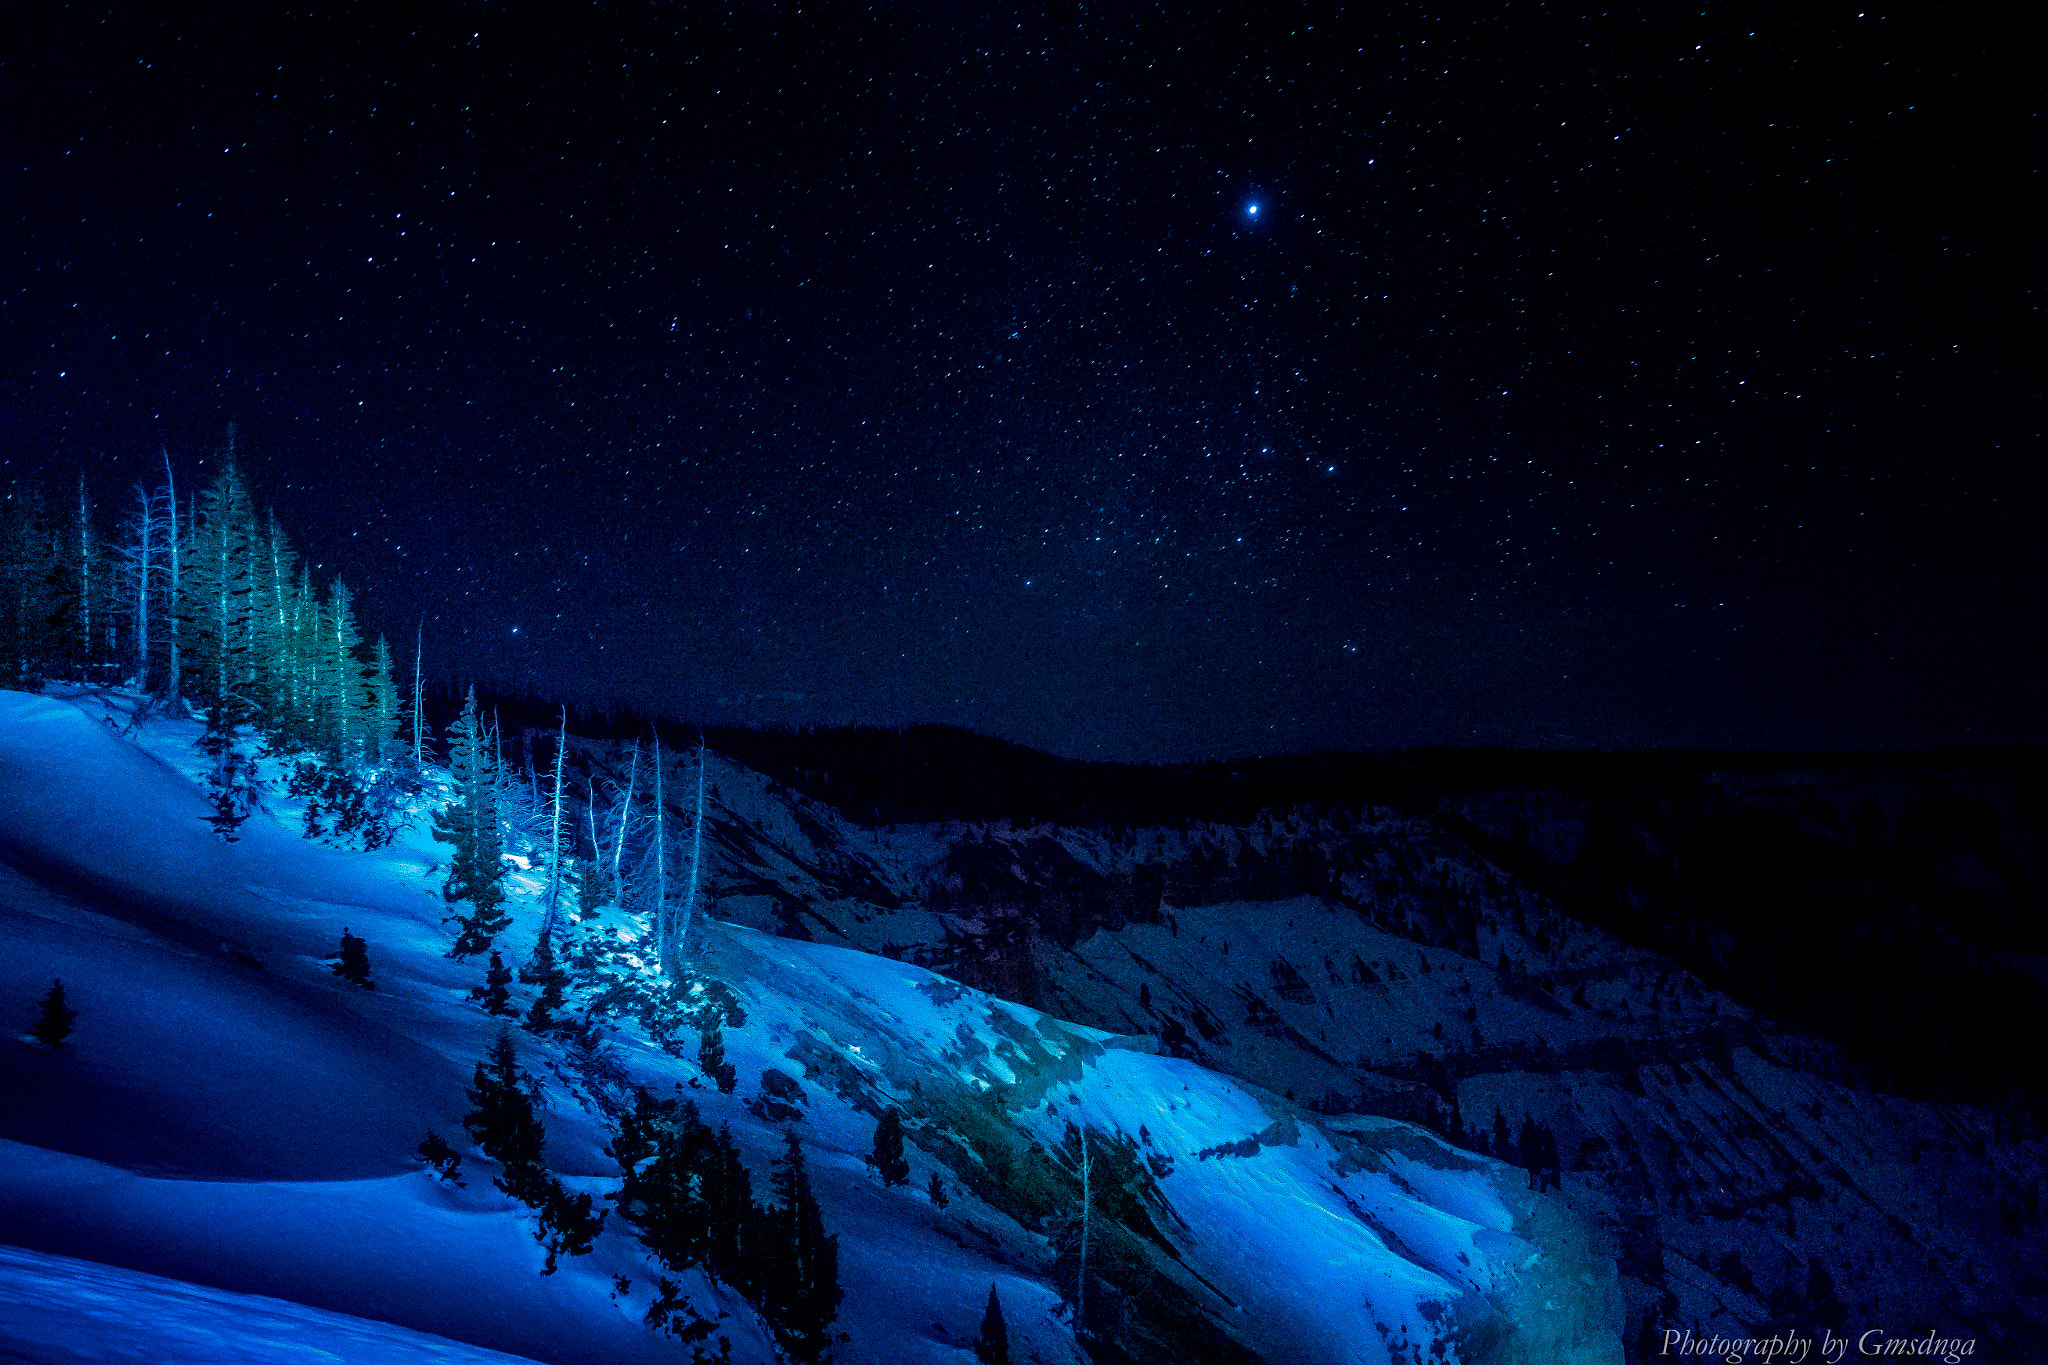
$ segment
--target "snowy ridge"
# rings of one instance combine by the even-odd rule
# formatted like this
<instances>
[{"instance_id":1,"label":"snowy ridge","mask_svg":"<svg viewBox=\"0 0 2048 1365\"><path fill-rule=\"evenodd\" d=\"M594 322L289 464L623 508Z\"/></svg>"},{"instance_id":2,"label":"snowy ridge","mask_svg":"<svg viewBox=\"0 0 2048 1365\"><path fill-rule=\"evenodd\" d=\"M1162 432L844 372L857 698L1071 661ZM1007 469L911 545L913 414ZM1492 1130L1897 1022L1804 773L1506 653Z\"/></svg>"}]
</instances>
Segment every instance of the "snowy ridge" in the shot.
<instances>
[{"instance_id":1,"label":"snowy ridge","mask_svg":"<svg viewBox=\"0 0 2048 1365\"><path fill-rule=\"evenodd\" d=\"M1875 1087L1831 1045L1759 1015L1672 961L1575 918L1489 855L1487 839L1567 870L1588 846L1594 818L1584 797L1535 785L1445 799L1439 817L1372 807L1272 810L1240 826L1195 822L1120 829L956 823L867 827L742 767L717 768L720 913L762 927L905 958L1096 1028L1157 1039L1162 1049L1329 1115L1389 1114L1437 1125L1466 1148L1515 1157L1525 1117L1554 1138L1562 1187L1550 1196L1599 1226L1620 1267L1636 1354L1652 1360L1660 1324L1743 1337L1775 1327L1814 1332L1836 1320L1893 1323L1902 1314L2023 1353L2048 1343L2048 1280L2030 1268L2048 1256L2048 1147L2023 1104L1995 1110L1904 1099ZM2038 900L2043 858L2009 777L1994 783L1965 764L1952 771L1854 766L1817 773L1755 766L1708 774L1690 799L1736 828L1807 829L1827 848L1881 834L1958 902L2016 915ZM1639 811L1645 857L1671 857L1669 795L1653 795ZM1957 1046L1998 1050L1999 1038L1958 1036ZM2040 957L2013 956L2019 970L2040 973Z\"/></svg>"},{"instance_id":2,"label":"snowy ridge","mask_svg":"<svg viewBox=\"0 0 2048 1365\"><path fill-rule=\"evenodd\" d=\"M701 968L731 983L749 1016L724 1042L741 1081L730 1095L623 1019L594 1051L519 1034L524 1069L542 1082L550 1166L570 1188L604 1197L618 1182L605 1151L627 1081L682 1093L733 1134L759 1188L787 1125L801 1133L828 1229L841 1239L840 1362L965 1362L989 1284L1002 1292L1015 1361L1105 1360L1617 1362L1621 1308L1612 1269L1580 1226L1501 1163L1460 1152L1403 1123L1319 1116L1138 1039L1068 1023L901 960L714 923L692 945ZM283 799L223 845L204 824L191 722L155 722L133 737L87 711L103 705L0 693L0 907L13 950L0 965L0 996L22 1011L57 976L78 1013L77 1034L60 1050L9 1039L0 1100L0 1242L241 1294L259 1294L548 1362L676 1360L678 1346L643 1326L653 1274L646 1252L615 1216L592 1251L544 1277L530 1213L489 1187L490 1167L463 1140L464 1081L496 1026L469 997L480 968L447 960L439 849L416 828L374 854L340 852L295 837ZM772 878L729 862L720 908L853 919L911 912L877 902L943 868L950 846L933 832L855 841L825 812L774 799L763 779L720 765L720 801L758 800L752 821L723 806L712 837L799 850ZM1118 1175L1118 1214L1094 1219L1086 1340L1077 1341L1071 1238L1083 1141L1099 1180ZM29 1360L60 1360L67 1320L88 1331L78 1299L25 1290L9 1300L9 1349ZM691 1271L679 1287L741 1362L776 1358L758 1314L734 1293ZM881 1110L905 1113L912 1180L886 1188L864 1159ZM465 1152L466 1188L431 1180L411 1158L430 1126ZM325 966L344 925L368 942L375 990L354 990ZM516 876L508 958L530 952L543 876ZM133 1320L187 1311L120 1278ZM435 1358L358 1345L322 1345L343 1359ZM20 1286L52 1278L17 1255L0 1272ZM633 933L626 917L592 922L591 932ZM256 1333L229 1312L207 1331ZM952 1195L942 1210L924 1192L934 1175Z\"/></svg>"}]
</instances>

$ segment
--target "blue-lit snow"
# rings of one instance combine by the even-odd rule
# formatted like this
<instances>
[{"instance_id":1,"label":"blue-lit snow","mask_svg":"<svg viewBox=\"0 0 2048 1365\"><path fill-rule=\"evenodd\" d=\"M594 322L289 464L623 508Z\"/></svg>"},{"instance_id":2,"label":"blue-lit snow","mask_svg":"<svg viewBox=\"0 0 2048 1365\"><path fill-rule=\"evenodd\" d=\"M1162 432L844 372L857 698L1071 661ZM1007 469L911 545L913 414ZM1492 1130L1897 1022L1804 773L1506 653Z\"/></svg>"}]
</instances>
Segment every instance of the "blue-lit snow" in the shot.
<instances>
[{"instance_id":1,"label":"blue-lit snow","mask_svg":"<svg viewBox=\"0 0 2048 1365\"><path fill-rule=\"evenodd\" d=\"M53 1053L10 1041L0 1089L0 1242L354 1315L538 1359L573 1362L674 1360L677 1348L642 1327L651 1271L640 1246L615 1221L593 1253L543 1278L530 1215L491 1189L488 1165L470 1157L463 1191L427 1179L410 1157L429 1126L463 1148L464 1080L495 1027L467 997L480 967L448 961L438 869L446 850L416 828L374 855L336 851L301 839L281 820L260 815L225 845L205 826L193 722L157 720L123 737L95 703L0 693L0 918L12 947L0 962L0 999L22 1016L55 976L80 1014L72 1045ZM918 1118L918 1086L998 1092L1013 1122L1050 1151L1071 1124L1144 1139L1173 1169L1158 1182L1184 1263L1235 1305L1237 1331L1272 1362L1385 1362L1387 1335L1426 1342L1459 1325L1472 1359L1587 1365L1620 1359L1610 1326L1614 1277L1573 1227L1520 1188L1521 1175L1388 1120L1312 1120L1287 1103L1135 1041L1068 1024L895 960L708 923L694 951L740 991L750 1022L725 1037L742 1085L729 1097L628 1028L614 1047L634 1079L664 1088L680 1081L711 1123L729 1123L762 1190L781 1130L746 1110L769 1068L802 1080L802 1133L828 1226L841 1233L843 1362L965 1362L989 1284L1000 1285L1018 1360L1078 1361L1068 1316L1051 1284L1048 1242L977 1199L912 1141L910 1186L886 1190L864 1163L880 1102ZM550 1162L569 1185L602 1196L617 1185L602 1118L553 1045L519 1037L526 1066L545 1084ZM80 1359L35 1345L97 1330L80 1303L20 1292L0 1339L27 1360ZM747 1306L692 1275L682 1287L746 1362L773 1358ZM344 924L369 941L376 991L354 991L325 968ZM507 936L508 961L525 957L545 876L529 870L510 878L520 927ZM139 1295L129 1312L138 1334L180 1322L187 1299ZM334 1359L436 1359L330 1345ZM922 1192L935 1171L954 1194L942 1212ZM240 1319L225 1311L205 1329L235 1340ZM0 1281L51 1277L0 1261ZM878 847L875 857L917 860L923 849Z\"/></svg>"},{"instance_id":2,"label":"blue-lit snow","mask_svg":"<svg viewBox=\"0 0 2048 1365\"><path fill-rule=\"evenodd\" d=\"M59 1362L146 1362L150 1365L307 1365L385 1362L389 1365L518 1365L526 1359L363 1318L332 1313L285 1300L231 1292L65 1257L0 1245L0 1349L7 1359Z\"/></svg>"}]
</instances>

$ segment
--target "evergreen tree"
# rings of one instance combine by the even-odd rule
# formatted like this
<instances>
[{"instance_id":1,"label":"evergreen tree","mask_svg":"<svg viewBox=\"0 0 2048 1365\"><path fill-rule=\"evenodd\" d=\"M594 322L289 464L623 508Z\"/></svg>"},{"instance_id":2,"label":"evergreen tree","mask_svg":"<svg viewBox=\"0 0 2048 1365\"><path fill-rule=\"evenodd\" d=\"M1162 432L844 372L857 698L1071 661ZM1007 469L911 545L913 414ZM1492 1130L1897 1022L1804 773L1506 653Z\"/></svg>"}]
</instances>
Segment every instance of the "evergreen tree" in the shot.
<instances>
[{"instance_id":1,"label":"evergreen tree","mask_svg":"<svg viewBox=\"0 0 2048 1365\"><path fill-rule=\"evenodd\" d=\"M380 634L377 639L373 663L368 676L369 700L367 711L366 758L371 764L381 767L390 765L398 757L399 697L393 673L392 657L386 638Z\"/></svg>"},{"instance_id":2,"label":"evergreen tree","mask_svg":"<svg viewBox=\"0 0 2048 1365\"><path fill-rule=\"evenodd\" d=\"M942 1210L948 1206L949 1201L944 1182L935 1170L931 1175L927 1190L928 1196L935 1207Z\"/></svg>"},{"instance_id":3,"label":"evergreen tree","mask_svg":"<svg viewBox=\"0 0 2048 1365\"><path fill-rule=\"evenodd\" d=\"M501 1029L486 1059L478 1062L468 1096L474 1107L463 1123L486 1156L500 1164L503 1173L493 1181L500 1190L537 1209L545 1202L549 1180L543 1163L544 1129L536 1108L531 1082L517 1066L516 1050L509 1032Z\"/></svg>"},{"instance_id":4,"label":"evergreen tree","mask_svg":"<svg viewBox=\"0 0 2048 1365\"><path fill-rule=\"evenodd\" d=\"M252 503L231 458L200 500L196 516L186 529L174 621L179 630L180 691L207 712L207 734L231 737L237 727L258 718L255 647L258 625L256 587L258 532Z\"/></svg>"},{"instance_id":5,"label":"evergreen tree","mask_svg":"<svg viewBox=\"0 0 2048 1365\"><path fill-rule=\"evenodd\" d=\"M30 490L13 497L0 498L0 686L33 690L50 674L62 651L61 608L63 534L38 491Z\"/></svg>"},{"instance_id":6,"label":"evergreen tree","mask_svg":"<svg viewBox=\"0 0 2048 1365\"><path fill-rule=\"evenodd\" d=\"M1010 1365L1006 1325L996 1287L992 1283L980 1329L974 1344L975 1357L979 1365Z\"/></svg>"},{"instance_id":7,"label":"evergreen tree","mask_svg":"<svg viewBox=\"0 0 2048 1365\"><path fill-rule=\"evenodd\" d=\"M736 1067L726 1060L721 1030L714 1025L701 1032L698 1063L707 1078L711 1079L721 1093L731 1094L736 1086Z\"/></svg>"},{"instance_id":8,"label":"evergreen tree","mask_svg":"<svg viewBox=\"0 0 2048 1365\"><path fill-rule=\"evenodd\" d=\"M432 836L453 846L443 897L452 905L467 901L471 907L469 915L451 915L459 930L448 955L457 960L487 950L495 936L511 922L501 908L507 896L500 883L504 875L494 763L478 716L475 692L470 688L460 717L450 729L449 766L456 790L455 799L436 816Z\"/></svg>"},{"instance_id":9,"label":"evergreen tree","mask_svg":"<svg viewBox=\"0 0 2048 1365\"><path fill-rule=\"evenodd\" d=\"M320 690L316 728L318 746L338 768L346 770L364 761L374 721L372 689L360 653L363 644L353 614L352 596L344 583L336 580L319 615Z\"/></svg>"},{"instance_id":10,"label":"evergreen tree","mask_svg":"<svg viewBox=\"0 0 2048 1365\"><path fill-rule=\"evenodd\" d=\"M563 1004L569 976L559 965L552 946L552 936L544 929L540 936L535 954L518 975L523 983L541 985L542 991L525 1020L525 1027L536 1033L545 1033L561 1025L554 1012Z\"/></svg>"},{"instance_id":11,"label":"evergreen tree","mask_svg":"<svg viewBox=\"0 0 2048 1365\"><path fill-rule=\"evenodd\" d=\"M273 753L295 752L310 743L310 731L303 721L303 703L296 630L299 615L296 581L296 559L274 514L267 515L255 554L255 598L253 647L257 656L261 715L258 722Z\"/></svg>"},{"instance_id":12,"label":"evergreen tree","mask_svg":"<svg viewBox=\"0 0 2048 1365\"><path fill-rule=\"evenodd\" d=\"M67 1005L61 979L57 979L41 1001L39 1016L32 1030L33 1037L43 1045L54 1049L62 1046L73 1030L75 1011Z\"/></svg>"},{"instance_id":13,"label":"evergreen tree","mask_svg":"<svg viewBox=\"0 0 2048 1365\"><path fill-rule=\"evenodd\" d=\"M757 1294L761 1275L755 1263L762 1226L761 1212L753 1202L751 1180L727 1125L722 1125L714 1136L703 1186L708 1234L707 1265L715 1275L747 1292Z\"/></svg>"},{"instance_id":14,"label":"evergreen tree","mask_svg":"<svg viewBox=\"0 0 2048 1365\"><path fill-rule=\"evenodd\" d=\"M622 1118L619 1131L606 1151L620 1166L621 1174L630 1186L638 1164L656 1154L662 1130L673 1118L679 1105L672 1099L658 1099L643 1086L635 1086L635 1104ZM614 1200L624 1200L624 1188Z\"/></svg>"},{"instance_id":15,"label":"evergreen tree","mask_svg":"<svg viewBox=\"0 0 2048 1365\"><path fill-rule=\"evenodd\" d=\"M480 1001L489 1014L516 1018L518 1011L511 1003L509 988L513 978L512 970L504 963L500 951L492 949L484 985L470 991L470 999Z\"/></svg>"},{"instance_id":16,"label":"evergreen tree","mask_svg":"<svg viewBox=\"0 0 2048 1365\"><path fill-rule=\"evenodd\" d=\"M549 1174L543 1202L539 1210L539 1230L547 1255L542 1275L554 1274L560 1254L579 1256L591 1253L605 1221L606 1214L593 1210L593 1197L589 1192L572 1194L554 1177Z\"/></svg>"},{"instance_id":17,"label":"evergreen tree","mask_svg":"<svg viewBox=\"0 0 2048 1365\"><path fill-rule=\"evenodd\" d=\"M370 974L371 970L365 940L353 934L345 927L340 940L339 950L333 959L332 971L342 979L364 989L373 989Z\"/></svg>"},{"instance_id":18,"label":"evergreen tree","mask_svg":"<svg viewBox=\"0 0 2048 1365\"><path fill-rule=\"evenodd\" d=\"M466 1187L466 1182L461 1178L459 1154L441 1137L430 1129L418 1147L416 1159L431 1169L436 1178L459 1187Z\"/></svg>"},{"instance_id":19,"label":"evergreen tree","mask_svg":"<svg viewBox=\"0 0 2048 1365\"><path fill-rule=\"evenodd\" d=\"M655 1099L642 1089L611 1148L624 1176L616 1200L622 1217L636 1228L640 1239L673 1273L700 1264L728 1282L750 1291L758 1279L750 1260L758 1221L750 1181L728 1130L714 1132L703 1122L694 1104Z\"/></svg>"},{"instance_id":20,"label":"evergreen tree","mask_svg":"<svg viewBox=\"0 0 2048 1365\"><path fill-rule=\"evenodd\" d=\"M894 1107L886 1109L878 1122L873 1139L873 1149L867 1160L869 1165L876 1169L886 1186L895 1186L907 1183L911 1169L904 1155L904 1135L900 1111Z\"/></svg>"},{"instance_id":21,"label":"evergreen tree","mask_svg":"<svg viewBox=\"0 0 2048 1365\"><path fill-rule=\"evenodd\" d=\"M792 1127L786 1134L786 1154L777 1162L772 1182L778 1202L769 1219L767 1254L764 1258L761 1308L785 1353L801 1365L812 1365L829 1360L830 1329L843 1293L837 1279L837 1235L826 1235L818 1205L811 1190L797 1134Z\"/></svg>"},{"instance_id":22,"label":"evergreen tree","mask_svg":"<svg viewBox=\"0 0 2048 1365\"><path fill-rule=\"evenodd\" d=\"M594 1211L591 1194L571 1194L543 1164L545 1135L531 1081L518 1068L515 1048L509 1030L501 1030L486 1060L478 1062L469 1096L474 1107L464 1124L487 1156L500 1164L503 1172L493 1181L501 1191L521 1201L538 1214L537 1235L547 1253L543 1275L555 1272L559 1255L588 1255L603 1226L604 1215Z\"/></svg>"},{"instance_id":23,"label":"evergreen tree","mask_svg":"<svg viewBox=\"0 0 2048 1365\"><path fill-rule=\"evenodd\" d=\"M237 842L239 828L259 806L259 781L254 757L247 752L235 733L215 730L210 724L199 740L198 747L212 759L207 781L207 796L214 813L205 819L224 842Z\"/></svg>"}]
</instances>

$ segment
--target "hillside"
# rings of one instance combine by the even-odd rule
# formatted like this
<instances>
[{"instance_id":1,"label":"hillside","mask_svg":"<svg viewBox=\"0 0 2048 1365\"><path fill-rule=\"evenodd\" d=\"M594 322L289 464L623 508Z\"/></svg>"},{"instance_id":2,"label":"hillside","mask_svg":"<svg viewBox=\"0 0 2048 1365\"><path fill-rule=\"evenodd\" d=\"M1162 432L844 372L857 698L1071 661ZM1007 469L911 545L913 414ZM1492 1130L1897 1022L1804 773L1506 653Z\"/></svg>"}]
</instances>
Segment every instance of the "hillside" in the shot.
<instances>
[{"instance_id":1,"label":"hillside","mask_svg":"<svg viewBox=\"0 0 2048 1365\"><path fill-rule=\"evenodd\" d=\"M472 1360L501 1354L551 1362L723 1359L767 1363L791 1348L738 1274L658 1262L613 1197L635 1169L629 1122L665 1096L691 1102L707 1132L724 1127L762 1205L774 1204L795 1133L843 1287L829 1351L838 1362L968 1362L991 1285L1001 1294L1013 1361L1611 1361L1621 1358L1622 1292L1600 1230L1511 1166L1391 1117L1336 1112L1284 1067L1233 1066L1235 1042L1162 1040L1161 1014L1115 1019L1116 974L1018 965L1014 991L983 991L1004 962L994 911L934 899L964 849L1002 847L937 827L871 832L711 755L708 902L688 941L688 988L679 997L652 969L637 886L567 916L561 945L573 977L559 1022L507 1033L545 1129L545 1170L564 1196L610 1212L588 1249L543 1247L534 1211L493 1184L512 1175L465 1133L501 1021L485 1011L482 962L450 960L445 845L429 837L426 816L445 780L430 773L395 841L370 851L311 840L274 761L259 763L261 808L225 842L213 830L195 721L135 718L134 696L0 694L0 911L9 933L0 990L26 1028L54 978L77 1018L61 1047L8 1038L0 1082L0 1342L24 1361L112 1358L140 1343L215 1339L218 1359ZM1212 989L1228 970L1197 948L1249 907L1181 922L1182 959L1156 899L1149 909L1163 993ZM513 830L506 959L528 962L549 881L542 843ZM868 1160L884 1113L902 1113L908 1179L891 1185ZM443 1181L415 1156L429 1129L454 1144L465 1184ZM371 988L346 982L331 967L346 932L364 942ZM581 745L572 786L603 792L611 754ZM702 1049L706 1001L721 995L723 1065ZM526 1011L539 988L513 985L514 1008ZM675 1334L648 1326L658 1299ZM953 952L960 973L919 962Z\"/></svg>"},{"instance_id":2,"label":"hillside","mask_svg":"<svg viewBox=\"0 0 2048 1365\"><path fill-rule=\"evenodd\" d=\"M842 748L830 774L784 760L780 780L729 767L717 777L718 913L764 929L896 955L1088 1025L1158 1038L1164 1049L1329 1114L1390 1114L1428 1124L1463 1148L1534 1164L1526 1138L1555 1149L1563 1201L1600 1226L1618 1261L1637 1359L1666 1327L1739 1336L1829 1328L1962 1335L2030 1359L2045 1352L2043 1077L2035 1036L2044 1000L2044 812L2039 754L1785 760L1758 756L1410 755L1156 772L1150 791L1096 789L1097 823L883 819L893 782ZM1085 777L1040 762L1007 805L1061 808L1054 777L1085 787ZM837 790L876 814L859 823L790 784ZM1172 804L1177 789L1190 816L1131 818Z\"/></svg>"}]
</instances>

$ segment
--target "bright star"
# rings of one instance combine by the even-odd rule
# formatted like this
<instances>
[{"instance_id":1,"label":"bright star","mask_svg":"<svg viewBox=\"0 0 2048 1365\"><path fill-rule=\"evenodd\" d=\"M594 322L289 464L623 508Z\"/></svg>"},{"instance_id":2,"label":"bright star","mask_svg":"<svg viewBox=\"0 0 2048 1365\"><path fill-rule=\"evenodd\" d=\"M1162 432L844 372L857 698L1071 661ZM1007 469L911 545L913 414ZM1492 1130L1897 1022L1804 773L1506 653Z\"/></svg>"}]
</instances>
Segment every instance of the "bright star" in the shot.
<instances>
[{"instance_id":1,"label":"bright star","mask_svg":"<svg viewBox=\"0 0 2048 1365\"><path fill-rule=\"evenodd\" d=\"M1247 205L1247 214L1249 217L1256 218L1260 210L1260 204L1253 202Z\"/></svg>"}]
</instances>

